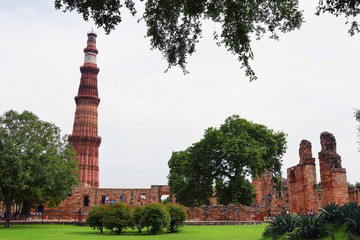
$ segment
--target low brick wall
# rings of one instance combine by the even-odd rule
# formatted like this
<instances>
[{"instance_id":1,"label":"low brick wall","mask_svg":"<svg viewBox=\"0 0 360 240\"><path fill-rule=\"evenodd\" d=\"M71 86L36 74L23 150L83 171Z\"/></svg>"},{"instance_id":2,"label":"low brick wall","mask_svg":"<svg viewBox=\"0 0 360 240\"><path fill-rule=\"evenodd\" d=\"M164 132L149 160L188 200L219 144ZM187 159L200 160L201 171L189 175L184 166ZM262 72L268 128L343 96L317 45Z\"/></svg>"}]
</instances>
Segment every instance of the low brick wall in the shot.
<instances>
[{"instance_id":1,"label":"low brick wall","mask_svg":"<svg viewBox=\"0 0 360 240\"><path fill-rule=\"evenodd\" d=\"M186 221L186 225L198 226L207 225L262 225L265 223L262 221Z\"/></svg>"},{"instance_id":2,"label":"low brick wall","mask_svg":"<svg viewBox=\"0 0 360 240\"><path fill-rule=\"evenodd\" d=\"M195 226L212 225L262 225L265 223L261 221L187 221L186 220L185 225ZM50 225L52 224L65 225L88 226L86 222L62 221L64 220L60 221L11 221L10 225ZM0 225L5 225L5 221L0 221Z\"/></svg>"}]
</instances>

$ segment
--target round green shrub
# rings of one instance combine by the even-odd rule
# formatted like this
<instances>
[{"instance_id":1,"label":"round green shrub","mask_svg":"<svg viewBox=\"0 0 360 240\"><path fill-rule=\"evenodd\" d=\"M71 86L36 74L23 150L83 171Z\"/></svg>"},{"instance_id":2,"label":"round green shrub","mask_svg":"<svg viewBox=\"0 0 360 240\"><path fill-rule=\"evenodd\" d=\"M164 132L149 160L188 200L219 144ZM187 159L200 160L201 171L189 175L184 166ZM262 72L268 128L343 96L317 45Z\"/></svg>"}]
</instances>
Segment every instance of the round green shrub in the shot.
<instances>
[{"instance_id":1,"label":"round green shrub","mask_svg":"<svg viewBox=\"0 0 360 240\"><path fill-rule=\"evenodd\" d=\"M141 224L141 220L143 213L144 207L140 205L138 205L134 207L134 217L135 225L137 228L139 233L141 233L143 226Z\"/></svg>"},{"instance_id":2,"label":"round green shrub","mask_svg":"<svg viewBox=\"0 0 360 240\"><path fill-rule=\"evenodd\" d=\"M141 225L149 228L149 232L152 234L156 234L169 226L170 218L170 216L164 205L160 203L150 203L144 207L143 212L141 219Z\"/></svg>"},{"instance_id":3,"label":"round green shrub","mask_svg":"<svg viewBox=\"0 0 360 240\"><path fill-rule=\"evenodd\" d=\"M165 206L168 211L170 215L170 223L168 229L171 232L178 232L180 227L185 225L185 221L187 217L187 214L184 206L177 204L169 203L165 205Z\"/></svg>"},{"instance_id":4,"label":"round green shrub","mask_svg":"<svg viewBox=\"0 0 360 240\"><path fill-rule=\"evenodd\" d=\"M132 208L132 207L127 204L123 203L113 203L115 204L110 204L105 207L105 214L103 218L104 226L105 228L110 230L118 234L119 234L123 231L121 230L131 227L131 229L134 225L134 212Z\"/></svg>"},{"instance_id":5,"label":"round green shrub","mask_svg":"<svg viewBox=\"0 0 360 240\"><path fill-rule=\"evenodd\" d=\"M103 232L103 218L105 213L105 209L106 205L98 205L100 206L95 206L91 207L91 208L86 219L87 224L94 229L97 228L102 234Z\"/></svg>"}]
</instances>

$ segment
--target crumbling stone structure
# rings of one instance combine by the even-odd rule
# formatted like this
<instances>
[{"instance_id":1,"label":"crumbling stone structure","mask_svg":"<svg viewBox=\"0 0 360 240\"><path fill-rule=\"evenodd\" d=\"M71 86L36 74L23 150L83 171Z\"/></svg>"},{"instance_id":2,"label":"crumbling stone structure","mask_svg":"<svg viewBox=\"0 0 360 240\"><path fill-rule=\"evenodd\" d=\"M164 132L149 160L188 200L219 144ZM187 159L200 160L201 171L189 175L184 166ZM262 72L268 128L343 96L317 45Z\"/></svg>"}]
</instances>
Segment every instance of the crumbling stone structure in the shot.
<instances>
[{"instance_id":1,"label":"crumbling stone structure","mask_svg":"<svg viewBox=\"0 0 360 240\"><path fill-rule=\"evenodd\" d=\"M349 198L349 202L356 202L354 201L359 202L360 200L360 186L355 186L357 187L349 187L348 190Z\"/></svg>"},{"instance_id":2,"label":"crumbling stone structure","mask_svg":"<svg viewBox=\"0 0 360 240\"><path fill-rule=\"evenodd\" d=\"M56 208L45 208L44 215L50 219L75 219L81 208L85 219L88 212L92 206L97 206L105 203L105 200L108 196L109 201L124 202L132 206L139 205L145 205L154 202L161 202L161 197L164 195L169 195L171 203L176 201L170 191L169 187L165 185L151 185L151 188L140 188L136 189L118 188L95 188L90 186L86 183L81 183L79 187L74 188L72 195L64 201ZM121 195L123 195L123 200L121 200Z\"/></svg>"},{"instance_id":3,"label":"crumbling stone structure","mask_svg":"<svg viewBox=\"0 0 360 240\"><path fill-rule=\"evenodd\" d=\"M313 209L317 212L320 207L320 199L319 192L317 188L315 158L312 157L312 147L310 142L306 140L301 140L299 151L300 163L297 165L287 169L287 174L289 183L290 203L290 211L297 213L305 213L309 210Z\"/></svg>"},{"instance_id":4,"label":"crumbling stone structure","mask_svg":"<svg viewBox=\"0 0 360 240\"><path fill-rule=\"evenodd\" d=\"M300 144L299 154L300 156L300 163L294 167L288 168L287 172L290 192L290 206L291 212L306 214L307 210L315 209L313 210L317 211L324 205L332 202L341 204L358 199L360 188L347 188L346 170L341 165L341 157L337 154L335 137L330 132L323 132L320 136L322 150L319 153L321 187L321 191L317 190L315 160L312 156L311 147L311 143L306 140L302 140Z\"/></svg>"},{"instance_id":5,"label":"crumbling stone structure","mask_svg":"<svg viewBox=\"0 0 360 240\"><path fill-rule=\"evenodd\" d=\"M321 141L321 150L319 153L320 170L321 180L321 185L322 193L321 191L322 201L322 205L333 202L338 203L345 203L349 202L349 197L347 184L346 171L341 165L341 157L337 154L336 149L336 143L335 138L332 133L327 132L323 132L320 137Z\"/></svg>"},{"instance_id":6,"label":"crumbling stone structure","mask_svg":"<svg viewBox=\"0 0 360 240\"><path fill-rule=\"evenodd\" d=\"M254 201L254 205L252 208L248 208L248 211L255 212L257 211L262 212L266 212L270 208L272 212L278 214L286 212L290 208L289 201L289 195L288 180L283 178L282 180L281 191L278 191L276 184L272 181L272 172L268 171L264 171L266 172L259 178L253 180L252 183L255 189L257 196Z\"/></svg>"}]
</instances>

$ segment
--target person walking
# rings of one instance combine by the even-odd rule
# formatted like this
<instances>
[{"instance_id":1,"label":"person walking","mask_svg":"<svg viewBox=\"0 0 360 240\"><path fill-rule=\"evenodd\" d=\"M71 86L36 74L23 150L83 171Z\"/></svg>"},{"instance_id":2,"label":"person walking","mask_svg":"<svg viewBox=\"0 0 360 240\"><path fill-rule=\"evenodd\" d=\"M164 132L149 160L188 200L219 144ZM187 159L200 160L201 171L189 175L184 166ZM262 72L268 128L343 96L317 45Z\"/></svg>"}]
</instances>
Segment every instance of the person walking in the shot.
<instances>
[{"instance_id":1,"label":"person walking","mask_svg":"<svg viewBox=\"0 0 360 240\"><path fill-rule=\"evenodd\" d=\"M266 219L271 219L271 212L270 207L267 212L268 214L268 218Z\"/></svg>"},{"instance_id":2,"label":"person walking","mask_svg":"<svg viewBox=\"0 0 360 240\"><path fill-rule=\"evenodd\" d=\"M81 208L79 209L78 222L82 222L82 209Z\"/></svg>"}]
</instances>

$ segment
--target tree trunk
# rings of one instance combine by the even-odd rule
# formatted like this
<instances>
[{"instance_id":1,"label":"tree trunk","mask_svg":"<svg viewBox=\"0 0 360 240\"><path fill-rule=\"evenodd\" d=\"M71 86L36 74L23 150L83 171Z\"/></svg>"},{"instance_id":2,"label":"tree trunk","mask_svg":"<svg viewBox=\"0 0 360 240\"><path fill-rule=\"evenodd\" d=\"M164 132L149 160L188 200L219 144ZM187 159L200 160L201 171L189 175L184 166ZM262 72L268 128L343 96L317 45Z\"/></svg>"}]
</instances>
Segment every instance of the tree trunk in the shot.
<instances>
[{"instance_id":1,"label":"tree trunk","mask_svg":"<svg viewBox=\"0 0 360 240\"><path fill-rule=\"evenodd\" d=\"M6 217L5 228L9 228L10 227L11 213L12 215L11 208L12 202L11 195L9 193L5 192L3 193L6 207Z\"/></svg>"},{"instance_id":2,"label":"tree trunk","mask_svg":"<svg viewBox=\"0 0 360 240\"><path fill-rule=\"evenodd\" d=\"M25 219L28 219L31 215L31 203L28 201L24 200L23 203L23 205L21 213L24 217L25 215Z\"/></svg>"}]
</instances>

